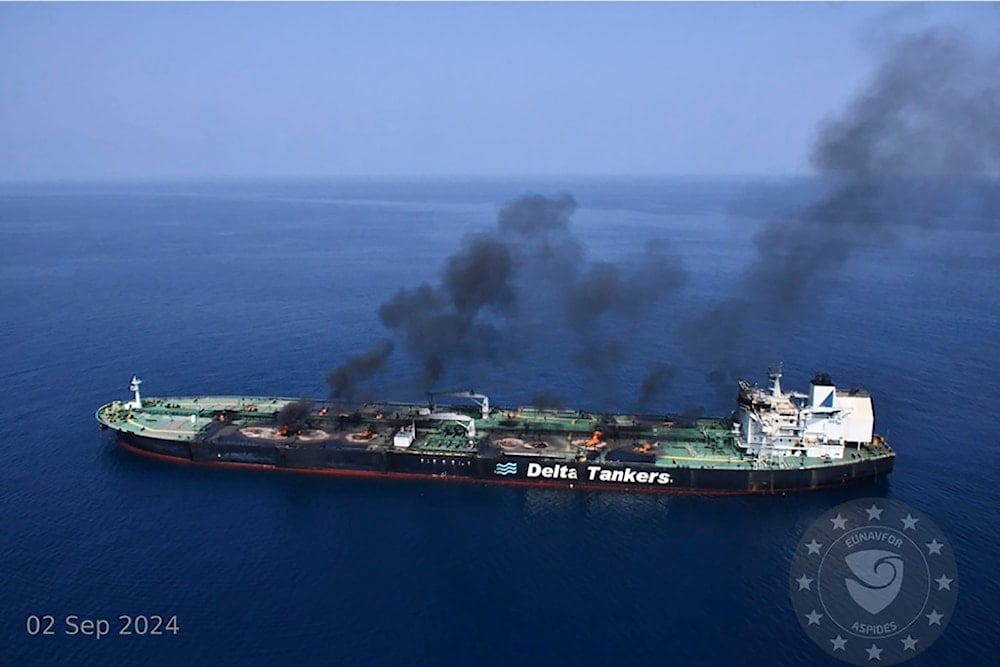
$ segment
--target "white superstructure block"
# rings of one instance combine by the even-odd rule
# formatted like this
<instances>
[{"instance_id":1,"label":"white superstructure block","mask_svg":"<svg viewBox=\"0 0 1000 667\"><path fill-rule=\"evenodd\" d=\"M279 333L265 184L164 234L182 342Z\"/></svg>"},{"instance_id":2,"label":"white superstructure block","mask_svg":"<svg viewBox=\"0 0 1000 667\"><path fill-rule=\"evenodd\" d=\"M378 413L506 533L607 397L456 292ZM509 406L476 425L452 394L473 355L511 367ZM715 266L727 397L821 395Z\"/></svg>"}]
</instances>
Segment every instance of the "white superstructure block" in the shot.
<instances>
[{"instance_id":1,"label":"white superstructure block","mask_svg":"<svg viewBox=\"0 0 1000 667\"><path fill-rule=\"evenodd\" d=\"M770 374L772 385L769 391L741 381L739 417L733 431L738 443L750 453L765 459L789 456L838 459L844 458L845 447L871 443L873 438L874 417L871 397L857 390L839 391L826 374L818 374L811 385L809 395L782 391L780 383L780 369Z\"/></svg>"},{"instance_id":2,"label":"white superstructure block","mask_svg":"<svg viewBox=\"0 0 1000 667\"><path fill-rule=\"evenodd\" d=\"M415 425L411 423L411 425L403 427L394 435L393 444L395 448L407 448L415 441Z\"/></svg>"}]
</instances>

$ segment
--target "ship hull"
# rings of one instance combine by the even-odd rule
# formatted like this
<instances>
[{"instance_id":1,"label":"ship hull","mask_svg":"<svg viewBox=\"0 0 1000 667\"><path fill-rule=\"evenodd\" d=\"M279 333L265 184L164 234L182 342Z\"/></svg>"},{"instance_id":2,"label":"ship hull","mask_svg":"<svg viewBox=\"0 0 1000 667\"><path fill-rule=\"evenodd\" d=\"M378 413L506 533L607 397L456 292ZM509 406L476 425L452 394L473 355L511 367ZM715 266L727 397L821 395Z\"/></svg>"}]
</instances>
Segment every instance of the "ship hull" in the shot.
<instances>
[{"instance_id":1,"label":"ship hull","mask_svg":"<svg viewBox=\"0 0 1000 667\"><path fill-rule=\"evenodd\" d=\"M641 462L619 462L565 461L539 457L439 456L426 453L342 447L336 448L253 444L227 444L198 440L180 441L119 431L116 440L126 450L161 460L199 465L282 471L352 477L447 481L587 490L651 493L765 494L812 490L880 481L892 472L895 455L824 464L819 466L766 469L737 469L655 465Z\"/></svg>"}]
</instances>

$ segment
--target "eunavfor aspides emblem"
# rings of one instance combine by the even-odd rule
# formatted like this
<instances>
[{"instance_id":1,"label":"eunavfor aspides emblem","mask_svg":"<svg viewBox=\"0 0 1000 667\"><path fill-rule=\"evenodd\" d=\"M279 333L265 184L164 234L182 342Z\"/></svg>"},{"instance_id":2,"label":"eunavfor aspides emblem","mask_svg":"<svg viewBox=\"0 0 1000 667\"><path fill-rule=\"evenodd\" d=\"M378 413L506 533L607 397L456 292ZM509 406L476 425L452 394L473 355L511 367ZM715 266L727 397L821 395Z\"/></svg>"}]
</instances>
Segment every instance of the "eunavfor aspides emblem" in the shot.
<instances>
[{"instance_id":1,"label":"eunavfor aspides emblem","mask_svg":"<svg viewBox=\"0 0 1000 667\"><path fill-rule=\"evenodd\" d=\"M901 663L923 652L943 633L953 613L958 593L958 576L953 551L937 525L923 513L897 501L881 498L851 500L830 510L812 524L796 548L790 575L790 595L800 624L813 641L829 655L855 665L889 665Z\"/></svg>"}]
</instances>

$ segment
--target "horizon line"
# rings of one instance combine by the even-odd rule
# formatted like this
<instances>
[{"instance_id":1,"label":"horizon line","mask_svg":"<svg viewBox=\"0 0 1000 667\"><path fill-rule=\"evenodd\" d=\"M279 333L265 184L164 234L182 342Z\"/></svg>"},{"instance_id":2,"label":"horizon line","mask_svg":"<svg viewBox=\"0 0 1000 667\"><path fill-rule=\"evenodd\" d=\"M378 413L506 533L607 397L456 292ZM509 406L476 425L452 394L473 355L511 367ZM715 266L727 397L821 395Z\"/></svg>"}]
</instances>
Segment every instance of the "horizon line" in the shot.
<instances>
[{"instance_id":1,"label":"horizon line","mask_svg":"<svg viewBox=\"0 0 1000 667\"><path fill-rule=\"evenodd\" d=\"M601 172L555 173L443 173L421 173L282 175L227 175L153 176L67 177L9 179L0 178L0 186L137 184L174 183L301 182L397 181L492 180L534 179L541 180L567 179L576 180L610 179L619 180L752 179L756 180L814 178L821 176L812 172L764 172L750 173L726 172L665 172L605 173Z\"/></svg>"}]
</instances>

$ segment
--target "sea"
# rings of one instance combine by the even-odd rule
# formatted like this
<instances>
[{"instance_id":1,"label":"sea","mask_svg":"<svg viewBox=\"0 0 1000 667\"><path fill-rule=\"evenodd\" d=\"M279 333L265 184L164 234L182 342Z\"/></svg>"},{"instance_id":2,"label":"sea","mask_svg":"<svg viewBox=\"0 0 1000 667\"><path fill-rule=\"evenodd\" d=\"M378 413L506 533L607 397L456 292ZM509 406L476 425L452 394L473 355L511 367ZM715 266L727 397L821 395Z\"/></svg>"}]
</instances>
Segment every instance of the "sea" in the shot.
<instances>
[{"instance_id":1,"label":"sea","mask_svg":"<svg viewBox=\"0 0 1000 667\"><path fill-rule=\"evenodd\" d=\"M955 610L940 638L910 662L915 665L995 665L1000 641L1000 532L998 528L1000 345L1000 220L931 225L895 219L892 232L854 240L854 251L819 281L807 301L745 351L753 381L766 384L768 365L783 363L785 388L805 390L814 371L826 371L842 386L864 387L874 398L877 427L899 454L888 481L843 489L767 496L650 495L501 487L428 481L359 480L185 466L150 460L119 449L93 418L99 405L129 398L129 379L138 374L146 396L233 394L327 398L326 373L376 341L399 335L383 327L377 310L396 290L439 281L450 256L495 224L502 207L524 195L573 195L572 229L586 260L621 265L651 240L663 240L687 276L681 288L621 325L625 350L612 364L582 363L569 339L484 359L458 359L434 388L482 391L498 405L527 405L538 391L556 392L575 408L633 410L644 373L656 364L672 364L676 376L651 409L729 414L736 394L720 397L704 378L710 368L686 356L675 325L695 311L743 292L745 268L755 260L761 228L809 203L816 185L799 179L514 177L11 184L0 187L0 378L5 406L0 472L0 665L519 665L523 664L836 665L806 634L790 600L789 572L798 542L824 512L850 499L891 498L931 516L954 551L960 586ZM396 353L368 387L385 400L424 401L418 362L397 337ZM121 616L174 619L163 634L119 634ZM99 638L80 629L107 619L111 632Z\"/></svg>"}]
</instances>

